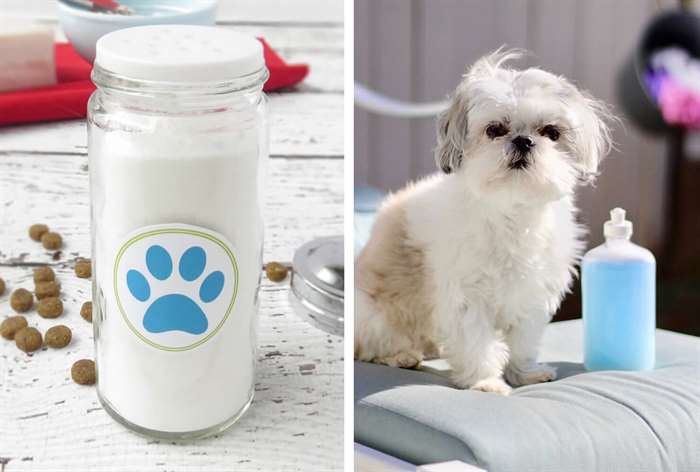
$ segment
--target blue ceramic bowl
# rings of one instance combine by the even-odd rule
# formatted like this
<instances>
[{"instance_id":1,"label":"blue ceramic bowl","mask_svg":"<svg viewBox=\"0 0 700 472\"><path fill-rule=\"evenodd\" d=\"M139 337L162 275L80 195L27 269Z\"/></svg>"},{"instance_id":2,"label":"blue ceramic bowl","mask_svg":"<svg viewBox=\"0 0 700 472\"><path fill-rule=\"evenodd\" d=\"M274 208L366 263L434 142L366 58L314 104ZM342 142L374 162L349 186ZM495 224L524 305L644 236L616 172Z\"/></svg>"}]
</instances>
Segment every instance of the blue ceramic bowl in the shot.
<instances>
[{"instance_id":1,"label":"blue ceramic bowl","mask_svg":"<svg viewBox=\"0 0 700 472\"><path fill-rule=\"evenodd\" d=\"M120 3L133 9L136 14L130 15L124 15L97 13L58 0L58 14L61 25L65 34L74 47L83 58L92 63L95 57L95 46L98 39L105 34L120 29L136 26L158 24L215 25L217 0L121 0Z\"/></svg>"}]
</instances>

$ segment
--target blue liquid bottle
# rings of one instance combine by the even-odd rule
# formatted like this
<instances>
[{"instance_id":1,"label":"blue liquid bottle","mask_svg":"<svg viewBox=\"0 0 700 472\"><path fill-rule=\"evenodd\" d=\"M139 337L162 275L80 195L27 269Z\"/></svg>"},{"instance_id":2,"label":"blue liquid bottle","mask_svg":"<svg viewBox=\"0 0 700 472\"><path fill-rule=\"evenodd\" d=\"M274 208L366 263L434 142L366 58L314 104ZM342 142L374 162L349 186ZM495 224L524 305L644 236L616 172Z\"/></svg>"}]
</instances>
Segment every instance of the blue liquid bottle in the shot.
<instances>
[{"instance_id":1,"label":"blue liquid bottle","mask_svg":"<svg viewBox=\"0 0 700 472\"><path fill-rule=\"evenodd\" d=\"M584 328L584 364L587 370L648 370L655 366L655 282L656 262L652 253L646 249L630 242L633 224L625 219L625 210L617 207L611 211L611 219L604 224L605 243L589 251L583 258L582 265L583 320Z\"/></svg>"}]
</instances>

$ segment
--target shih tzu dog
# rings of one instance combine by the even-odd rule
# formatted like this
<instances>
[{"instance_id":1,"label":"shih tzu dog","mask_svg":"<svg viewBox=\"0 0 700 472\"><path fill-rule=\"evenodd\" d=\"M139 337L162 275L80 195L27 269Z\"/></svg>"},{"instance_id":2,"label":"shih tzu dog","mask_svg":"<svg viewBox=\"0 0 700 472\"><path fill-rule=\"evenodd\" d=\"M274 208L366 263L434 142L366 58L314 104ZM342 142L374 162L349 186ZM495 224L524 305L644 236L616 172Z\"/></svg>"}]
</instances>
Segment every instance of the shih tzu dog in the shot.
<instances>
[{"instance_id":1,"label":"shih tzu dog","mask_svg":"<svg viewBox=\"0 0 700 472\"><path fill-rule=\"evenodd\" d=\"M541 335L573 281L582 251L584 230L575 220L574 191L578 184L594 180L599 163L612 146L609 123L614 119L604 104L581 91L564 78L536 68L519 71L505 67L506 62L520 56L520 52L500 50L477 61L466 73L455 91L448 109L438 118L435 160L441 172L409 185L386 199L378 213L369 241L356 260L355 359L394 366L413 367L425 359L441 355L451 362L453 383L459 387L508 394L511 387L553 380L557 376L554 367L536 362Z\"/></svg>"}]
</instances>

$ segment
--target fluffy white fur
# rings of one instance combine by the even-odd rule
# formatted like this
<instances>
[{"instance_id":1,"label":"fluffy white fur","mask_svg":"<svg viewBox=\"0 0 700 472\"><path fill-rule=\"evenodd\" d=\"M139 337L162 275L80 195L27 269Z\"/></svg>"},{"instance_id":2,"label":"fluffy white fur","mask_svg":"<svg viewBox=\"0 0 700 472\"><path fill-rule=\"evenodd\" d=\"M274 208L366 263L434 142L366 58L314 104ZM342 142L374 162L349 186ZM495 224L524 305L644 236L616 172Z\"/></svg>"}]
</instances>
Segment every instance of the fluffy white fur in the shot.
<instances>
[{"instance_id":1,"label":"fluffy white fur","mask_svg":"<svg viewBox=\"0 0 700 472\"><path fill-rule=\"evenodd\" d=\"M551 366L537 363L538 344L544 328L554 314L576 275L576 266L584 246L582 239L584 231L575 219L574 191L579 183L593 180L599 163L611 145L606 106L580 91L565 79L535 68L520 71L507 68L505 62L518 57L520 53L498 51L477 61L467 72L453 95L450 108L439 117L435 160L442 173L434 174L388 197L379 211L369 241L356 260L355 301L355 359L412 368L425 358L441 355L451 361L453 382L459 387L508 394L513 386L553 380L557 374ZM530 138L530 152L519 151L513 141L517 136Z\"/></svg>"}]
</instances>

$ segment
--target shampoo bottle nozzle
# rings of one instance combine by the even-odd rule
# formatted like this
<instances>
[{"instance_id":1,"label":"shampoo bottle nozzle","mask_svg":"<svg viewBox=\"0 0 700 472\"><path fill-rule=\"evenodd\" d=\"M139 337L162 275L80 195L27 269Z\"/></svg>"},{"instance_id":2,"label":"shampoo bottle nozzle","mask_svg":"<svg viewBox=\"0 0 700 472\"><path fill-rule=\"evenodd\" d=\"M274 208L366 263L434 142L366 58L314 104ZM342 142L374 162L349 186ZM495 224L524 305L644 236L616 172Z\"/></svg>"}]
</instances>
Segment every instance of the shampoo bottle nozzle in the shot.
<instances>
[{"instance_id":1,"label":"shampoo bottle nozzle","mask_svg":"<svg viewBox=\"0 0 700 472\"><path fill-rule=\"evenodd\" d=\"M606 221L604 225L604 235L606 239L611 238L619 238L630 239L633 232L633 226L631 222L625 219L626 211L622 208L617 207L610 211L610 220Z\"/></svg>"}]
</instances>

